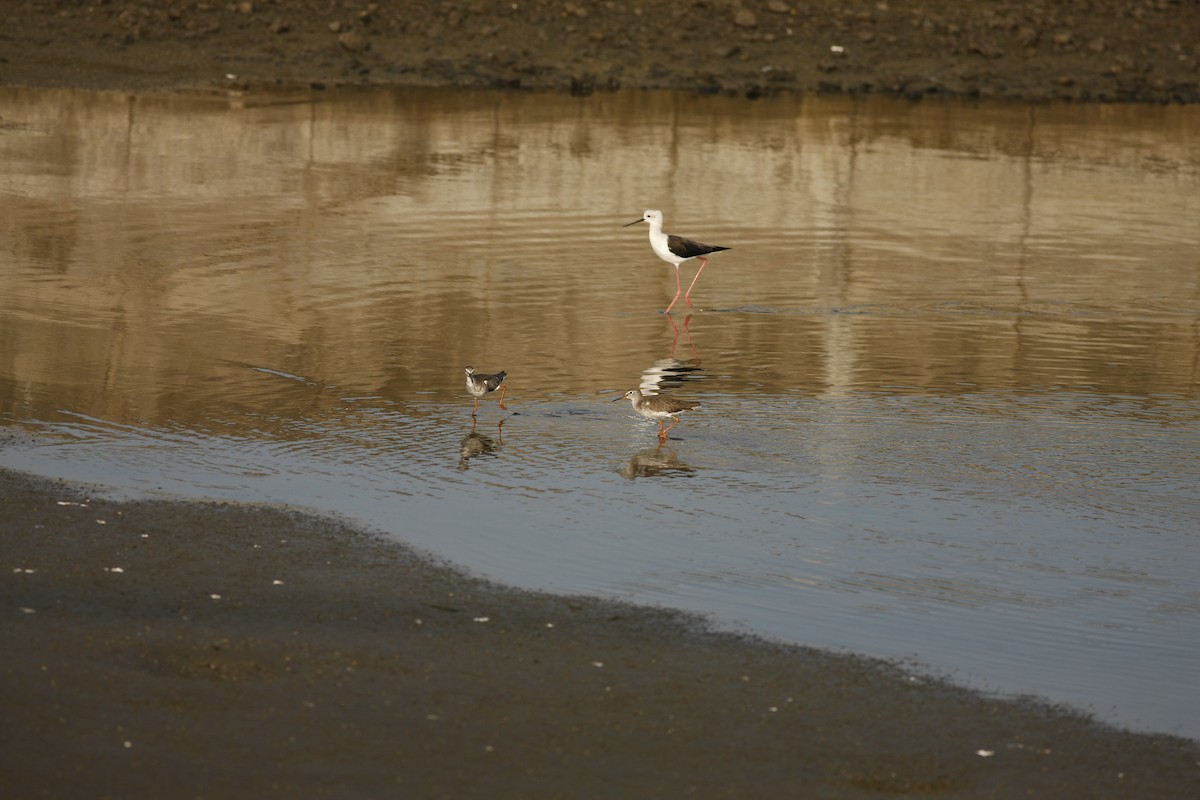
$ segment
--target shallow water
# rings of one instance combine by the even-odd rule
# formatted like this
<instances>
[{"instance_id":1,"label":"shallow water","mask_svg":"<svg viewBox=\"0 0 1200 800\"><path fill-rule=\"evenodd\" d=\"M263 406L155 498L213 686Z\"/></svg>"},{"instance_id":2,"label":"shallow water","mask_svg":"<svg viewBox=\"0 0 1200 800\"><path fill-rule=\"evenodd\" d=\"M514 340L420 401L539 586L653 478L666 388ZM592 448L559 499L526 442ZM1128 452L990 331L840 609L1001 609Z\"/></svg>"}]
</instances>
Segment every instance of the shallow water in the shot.
<instances>
[{"instance_id":1,"label":"shallow water","mask_svg":"<svg viewBox=\"0 0 1200 800\"><path fill-rule=\"evenodd\" d=\"M784 98L761 101L665 94L565 96L374 91L333 95L128 95L0 88L0 422L20 432L0 449L0 465L145 492L292 504L346 515L483 574L521 586L609 596L700 611L718 622L802 643L899 658L975 686L1068 702L1128 727L1200 737L1200 466L1200 109L1122 106L1061 107ZM648 207L664 208L668 230L734 248L714 257L695 288L695 308L660 314L674 292L673 271L650 253L644 226L621 229ZM658 447L654 425L612 399L636 385L702 401ZM462 367L508 371L507 414L488 396L473 424Z\"/></svg>"}]
</instances>

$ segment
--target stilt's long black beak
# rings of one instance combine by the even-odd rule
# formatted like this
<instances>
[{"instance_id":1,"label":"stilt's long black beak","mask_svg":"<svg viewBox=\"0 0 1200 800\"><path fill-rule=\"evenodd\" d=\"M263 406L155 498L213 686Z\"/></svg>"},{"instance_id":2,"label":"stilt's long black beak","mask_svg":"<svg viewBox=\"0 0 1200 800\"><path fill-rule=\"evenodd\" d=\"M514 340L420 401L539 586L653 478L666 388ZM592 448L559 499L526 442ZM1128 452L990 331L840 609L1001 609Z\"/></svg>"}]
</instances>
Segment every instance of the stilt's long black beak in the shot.
<instances>
[{"instance_id":1,"label":"stilt's long black beak","mask_svg":"<svg viewBox=\"0 0 1200 800\"><path fill-rule=\"evenodd\" d=\"M621 227L628 227L645 221L644 217L634 221L626 224Z\"/></svg>"}]
</instances>

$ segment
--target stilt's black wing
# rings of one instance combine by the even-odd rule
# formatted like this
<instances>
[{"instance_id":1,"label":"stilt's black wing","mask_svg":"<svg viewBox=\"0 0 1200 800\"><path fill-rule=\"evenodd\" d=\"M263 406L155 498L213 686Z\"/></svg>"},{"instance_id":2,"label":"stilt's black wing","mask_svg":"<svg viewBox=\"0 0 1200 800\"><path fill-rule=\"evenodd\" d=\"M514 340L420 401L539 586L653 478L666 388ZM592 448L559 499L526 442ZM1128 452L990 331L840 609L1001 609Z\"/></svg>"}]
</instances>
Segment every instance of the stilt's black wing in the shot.
<instances>
[{"instance_id":1,"label":"stilt's black wing","mask_svg":"<svg viewBox=\"0 0 1200 800\"><path fill-rule=\"evenodd\" d=\"M728 247L708 245L674 235L668 235L668 247L671 252L682 258L693 258L729 249Z\"/></svg>"}]
</instances>

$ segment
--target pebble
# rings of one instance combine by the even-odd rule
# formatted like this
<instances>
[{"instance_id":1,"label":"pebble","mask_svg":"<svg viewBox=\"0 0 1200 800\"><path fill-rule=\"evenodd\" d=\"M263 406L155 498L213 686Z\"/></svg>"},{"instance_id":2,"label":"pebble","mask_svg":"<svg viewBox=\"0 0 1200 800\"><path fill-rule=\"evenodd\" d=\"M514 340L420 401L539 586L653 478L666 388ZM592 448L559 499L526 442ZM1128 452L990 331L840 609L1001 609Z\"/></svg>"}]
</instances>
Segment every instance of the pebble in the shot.
<instances>
[{"instance_id":1,"label":"pebble","mask_svg":"<svg viewBox=\"0 0 1200 800\"><path fill-rule=\"evenodd\" d=\"M752 10L745 8L741 8L735 13L733 22L735 26L743 28L753 28L757 27L757 16Z\"/></svg>"},{"instance_id":2,"label":"pebble","mask_svg":"<svg viewBox=\"0 0 1200 800\"><path fill-rule=\"evenodd\" d=\"M344 31L337 38L339 45L345 50L352 53L357 53L364 52L370 48L370 42L363 36L353 31Z\"/></svg>"}]
</instances>

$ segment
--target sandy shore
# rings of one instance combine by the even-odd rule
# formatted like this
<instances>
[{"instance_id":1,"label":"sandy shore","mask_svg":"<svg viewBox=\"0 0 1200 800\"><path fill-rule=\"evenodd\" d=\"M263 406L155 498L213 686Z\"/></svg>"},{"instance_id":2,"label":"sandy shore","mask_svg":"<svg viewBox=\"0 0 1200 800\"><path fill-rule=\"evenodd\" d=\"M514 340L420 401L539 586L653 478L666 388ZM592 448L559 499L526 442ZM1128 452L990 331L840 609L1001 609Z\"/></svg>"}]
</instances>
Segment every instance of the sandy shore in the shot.
<instances>
[{"instance_id":1,"label":"sandy shore","mask_svg":"<svg viewBox=\"0 0 1200 800\"><path fill-rule=\"evenodd\" d=\"M333 522L283 510L172 502L116 503L76 486L0 471L3 559L0 575L0 705L0 767L7 797L382 797L875 797L879 796L1173 798L1200 795L1200 749L1187 739L1126 733L1040 704L990 698L923 678L886 664L708 631L692 618L590 599L536 595L491 585L421 559L402 547Z\"/></svg>"}]
</instances>

